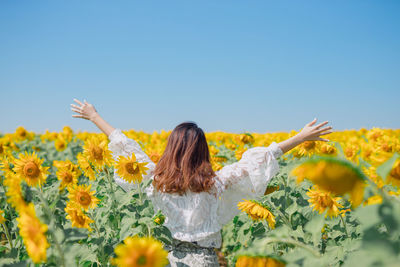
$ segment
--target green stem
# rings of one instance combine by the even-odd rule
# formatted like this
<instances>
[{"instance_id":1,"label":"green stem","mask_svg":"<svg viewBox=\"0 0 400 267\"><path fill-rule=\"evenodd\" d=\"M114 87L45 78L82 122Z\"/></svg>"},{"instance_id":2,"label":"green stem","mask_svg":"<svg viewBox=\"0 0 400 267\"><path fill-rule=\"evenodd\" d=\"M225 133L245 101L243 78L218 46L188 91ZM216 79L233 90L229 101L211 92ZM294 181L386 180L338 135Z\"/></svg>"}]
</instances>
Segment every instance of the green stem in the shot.
<instances>
[{"instance_id":1,"label":"green stem","mask_svg":"<svg viewBox=\"0 0 400 267\"><path fill-rule=\"evenodd\" d=\"M107 259L105 258L104 251L104 247L102 241L100 244L100 264L102 265L106 265L106 263ZM92 216L93 215L88 215L93 221L93 225L94 227L96 232L99 239L101 238L101 233L98 227L96 222Z\"/></svg>"},{"instance_id":2,"label":"green stem","mask_svg":"<svg viewBox=\"0 0 400 267\"><path fill-rule=\"evenodd\" d=\"M13 249L13 245L11 237L8 229L5 223L2 223L7 239L10 245L10 248Z\"/></svg>"},{"instance_id":3,"label":"green stem","mask_svg":"<svg viewBox=\"0 0 400 267\"><path fill-rule=\"evenodd\" d=\"M348 237L349 237L348 231L347 228L346 223L341 214L339 215L340 219L341 220L345 230L347 238Z\"/></svg>"},{"instance_id":4,"label":"green stem","mask_svg":"<svg viewBox=\"0 0 400 267\"><path fill-rule=\"evenodd\" d=\"M112 209L115 217L117 217L118 214L116 208L116 199L114 190L113 183L111 175L106 167L106 173L107 179L110 185L111 196L112 200ZM116 218L117 222L117 229L119 229L119 218Z\"/></svg>"},{"instance_id":5,"label":"green stem","mask_svg":"<svg viewBox=\"0 0 400 267\"><path fill-rule=\"evenodd\" d=\"M315 256L317 257L321 257L321 254L310 247L296 240L289 238L267 238L265 239L264 240L264 244L266 245L270 243L284 243L294 245L298 247L302 248L310 252Z\"/></svg>"},{"instance_id":6,"label":"green stem","mask_svg":"<svg viewBox=\"0 0 400 267\"><path fill-rule=\"evenodd\" d=\"M143 203L143 195L141 187L141 183L138 183L138 187L139 197L139 204L142 205Z\"/></svg>"},{"instance_id":7,"label":"green stem","mask_svg":"<svg viewBox=\"0 0 400 267\"><path fill-rule=\"evenodd\" d=\"M41 187L40 187L38 191L39 193L38 195L44 207L44 211L49 220L52 220L53 215L49 206L46 199L45 199L43 195L43 191ZM50 230L52 231L49 231L51 237L55 244L61 260L61 266L65 267L65 263L64 254L60 245L54 233L54 229ZM49 226L51 225L50 223Z\"/></svg>"}]
</instances>

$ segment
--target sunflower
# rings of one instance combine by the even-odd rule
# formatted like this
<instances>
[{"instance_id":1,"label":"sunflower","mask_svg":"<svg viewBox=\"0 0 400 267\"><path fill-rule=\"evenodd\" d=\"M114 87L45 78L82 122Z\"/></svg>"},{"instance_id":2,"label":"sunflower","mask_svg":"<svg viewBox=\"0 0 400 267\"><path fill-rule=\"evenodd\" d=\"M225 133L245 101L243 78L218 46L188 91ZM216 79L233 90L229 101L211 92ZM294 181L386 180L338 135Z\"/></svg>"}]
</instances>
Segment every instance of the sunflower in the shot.
<instances>
[{"instance_id":1,"label":"sunflower","mask_svg":"<svg viewBox=\"0 0 400 267\"><path fill-rule=\"evenodd\" d=\"M0 210L0 224L4 224L5 223L5 219L3 215L4 213L4 211L2 210Z\"/></svg>"},{"instance_id":2,"label":"sunflower","mask_svg":"<svg viewBox=\"0 0 400 267\"><path fill-rule=\"evenodd\" d=\"M111 259L111 264L121 267L137 267L141 266L146 267L160 267L164 266L168 264L167 256L168 252L163 249L162 243L155 239L151 237L141 237L135 236L125 238L124 243L116 246L114 251L117 257Z\"/></svg>"},{"instance_id":3,"label":"sunflower","mask_svg":"<svg viewBox=\"0 0 400 267\"><path fill-rule=\"evenodd\" d=\"M78 205L74 203L68 202L66 207L65 210L67 214L66 219L68 219L71 221L72 227L82 228L86 228L90 231L93 231L92 230L89 224L94 222L90 217L86 215Z\"/></svg>"},{"instance_id":4,"label":"sunflower","mask_svg":"<svg viewBox=\"0 0 400 267\"><path fill-rule=\"evenodd\" d=\"M305 141L296 148L297 150L296 156L299 157L303 157L307 156L308 157L312 155L316 152L316 141Z\"/></svg>"},{"instance_id":5,"label":"sunflower","mask_svg":"<svg viewBox=\"0 0 400 267\"><path fill-rule=\"evenodd\" d=\"M54 142L55 147L57 151L64 151L67 147L67 143L64 138L60 136L60 137L57 138Z\"/></svg>"},{"instance_id":6,"label":"sunflower","mask_svg":"<svg viewBox=\"0 0 400 267\"><path fill-rule=\"evenodd\" d=\"M315 157L317 158L307 160L303 163L292 170L291 174L297 177L297 182L301 182L306 178L313 182L316 185L323 190L328 191L335 195L343 195L349 193L353 207L360 205L363 199L365 184L364 180L365 178L361 171L356 167L352 165L349 161L337 158L327 157Z\"/></svg>"},{"instance_id":7,"label":"sunflower","mask_svg":"<svg viewBox=\"0 0 400 267\"><path fill-rule=\"evenodd\" d=\"M310 206L314 208L312 209L318 211L320 214L327 210L327 214L324 216L336 217L338 216L340 211L339 208L343 208L343 206L337 202L342 199L339 197L334 197L330 192L319 189L317 186L313 186L312 190L311 187L307 193L306 194L311 198L307 200L311 204Z\"/></svg>"},{"instance_id":8,"label":"sunflower","mask_svg":"<svg viewBox=\"0 0 400 267\"><path fill-rule=\"evenodd\" d=\"M29 205L22 209L21 208L20 217L16 219L20 230L19 232L22 238L28 254L34 263L38 263L46 261L46 251L49 246L45 233L48 229L47 225L41 223L37 217L35 211L33 203L30 203Z\"/></svg>"},{"instance_id":9,"label":"sunflower","mask_svg":"<svg viewBox=\"0 0 400 267\"><path fill-rule=\"evenodd\" d=\"M87 158L82 155L82 153L78 153L77 158L79 167L83 170L85 176L89 178L89 180L94 181L96 178L94 169L91 167L90 163L87 159Z\"/></svg>"},{"instance_id":10,"label":"sunflower","mask_svg":"<svg viewBox=\"0 0 400 267\"><path fill-rule=\"evenodd\" d=\"M13 169L19 177L23 179L29 186L41 186L45 182L48 172L49 167L44 167L41 165L44 159L39 159L35 153L29 154L26 151L25 154L19 154L19 158L14 160L14 167Z\"/></svg>"},{"instance_id":11,"label":"sunflower","mask_svg":"<svg viewBox=\"0 0 400 267\"><path fill-rule=\"evenodd\" d=\"M242 255L238 257L238 258L235 265L237 267L284 267L285 265L284 263L276 259L270 257L260 256L252 256Z\"/></svg>"},{"instance_id":12,"label":"sunflower","mask_svg":"<svg viewBox=\"0 0 400 267\"><path fill-rule=\"evenodd\" d=\"M15 159L10 159L7 157L5 157L0 160L0 170L1 170L6 174L12 172L12 168L10 166L12 162Z\"/></svg>"},{"instance_id":13,"label":"sunflower","mask_svg":"<svg viewBox=\"0 0 400 267\"><path fill-rule=\"evenodd\" d=\"M19 141L21 141L27 139L31 137L27 130L24 127L20 126L16 129L14 136L15 134L15 138Z\"/></svg>"},{"instance_id":14,"label":"sunflower","mask_svg":"<svg viewBox=\"0 0 400 267\"><path fill-rule=\"evenodd\" d=\"M66 168L61 168L57 170L56 174L57 178L61 181L59 189L61 190L68 186L70 186L74 184L77 184L79 175L74 171L73 172L72 168L68 168L64 167Z\"/></svg>"},{"instance_id":15,"label":"sunflower","mask_svg":"<svg viewBox=\"0 0 400 267\"><path fill-rule=\"evenodd\" d=\"M5 194L7 197L7 202L18 211L25 207L26 207L27 204L24 199L22 193L22 189L20 183L21 183L21 179L12 172L11 172L6 175L5 174L4 184L7 188Z\"/></svg>"},{"instance_id":16,"label":"sunflower","mask_svg":"<svg viewBox=\"0 0 400 267\"><path fill-rule=\"evenodd\" d=\"M147 174L146 170L148 170L148 168L144 166L148 164L147 162L141 163L137 162L136 158L134 154L133 154L129 157L119 156L118 160L115 165L117 169L117 174L125 180L129 182L141 183L143 176Z\"/></svg>"},{"instance_id":17,"label":"sunflower","mask_svg":"<svg viewBox=\"0 0 400 267\"><path fill-rule=\"evenodd\" d=\"M73 185L69 187L69 193L68 198L69 196L70 201L77 204L85 210L87 211L90 207L92 209L96 207L99 200L94 195L95 191L90 191L91 187L91 185L79 185L73 184Z\"/></svg>"},{"instance_id":18,"label":"sunflower","mask_svg":"<svg viewBox=\"0 0 400 267\"><path fill-rule=\"evenodd\" d=\"M268 207L254 200L249 200L243 199L244 201L238 203L238 208L242 211L246 212L247 213L249 217L256 221L263 220L267 220L268 224L271 229L275 229L275 219L274 215L270 212Z\"/></svg>"},{"instance_id":19,"label":"sunflower","mask_svg":"<svg viewBox=\"0 0 400 267\"><path fill-rule=\"evenodd\" d=\"M101 170L106 166L110 166L113 162L112 155L110 150L108 150L107 141L105 140L101 140L97 138L92 138L87 140L83 147L83 150L84 148L83 154L88 160L90 162L94 165L97 170Z\"/></svg>"}]
</instances>

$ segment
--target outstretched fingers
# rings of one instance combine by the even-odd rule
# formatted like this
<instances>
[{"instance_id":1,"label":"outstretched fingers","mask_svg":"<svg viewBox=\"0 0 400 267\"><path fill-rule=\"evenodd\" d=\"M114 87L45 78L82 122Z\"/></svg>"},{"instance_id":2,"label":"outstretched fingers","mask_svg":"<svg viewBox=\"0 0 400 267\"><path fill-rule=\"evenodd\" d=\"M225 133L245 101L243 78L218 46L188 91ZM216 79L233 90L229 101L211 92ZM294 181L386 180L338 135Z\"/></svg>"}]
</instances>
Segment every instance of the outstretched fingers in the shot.
<instances>
[{"instance_id":1,"label":"outstretched fingers","mask_svg":"<svg viewBox=\"0 0 400 267\"><path fill-rule=\"evenodd\" d=\"M317 120L315 117L314 120L307 124L307 126L311 126L315 124Z\"/></svg>"},{"instance_id":2,"label":"outstretched fingers","mask_svg":"<svg viewBox=\"0 0 400 267\"><path fill-rule=\"evenodd\" d=\"M77 118L86 118L82 115L72 115L72 117Z\"/></svg>"},{"instance_id":3,"label":"outstretched fingers","mask_svg":"<svg viewBox=\"0 0 400 267\"><path fill-rule=\"evenodd\" d=\"M73 108L71 108L71 110L77 113L82 114L82 110Z\"/></svg>"},{"instance_id":4,"label":"outstretched fingers","mask_svg":"<svg viewBox=\"0 0 400 267\"><path fill-rule=\"evenodd\" d=\"M82 106L84 106L84 104L77 99L73 99L76 103Z\"/></svg>"},{"instance_id":5,"label":"outstretched fingers","mask_svg":"<svg viewBox=\"0 0 400 267\"><path fill-rule=\"evenodd\" d=\"M326 122L323 122L317 125L316 128L317 129L318 129L323 126L327 124L328 122L329 121L324 121Z\"/></svg>"}]
</instances>

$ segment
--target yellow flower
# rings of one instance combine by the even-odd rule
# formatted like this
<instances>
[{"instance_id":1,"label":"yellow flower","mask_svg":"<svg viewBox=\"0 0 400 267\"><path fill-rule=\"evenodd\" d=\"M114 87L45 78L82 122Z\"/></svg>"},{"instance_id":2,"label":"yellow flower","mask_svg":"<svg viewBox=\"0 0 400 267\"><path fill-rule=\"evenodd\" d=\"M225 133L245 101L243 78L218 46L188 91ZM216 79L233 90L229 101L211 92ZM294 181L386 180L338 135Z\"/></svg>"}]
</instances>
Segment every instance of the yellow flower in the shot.
<instances>
[{"instance_id":1,"label":"yellow flower","mask_svg":"<svg viewBox=\"0 0 400 267\"><path fill-rule=\"evenodd\" d=\"M48 229L47 225L41 223L37 217L35 211L33 203L30 203L29 205L22 209L21 208L20 217L16 219L18 223L19 231L29 256L34 263L46 262L46 251L49 246L45 233Z\"/></svg>"},{"instance_id":2,"label":"yellow flower","mask_svg":"<svg viewBox=\"0 0 400 267\"><path fill-rule=\"evenodd\" d=\"M243 199L244 201L238 203L238 208L242 211L246 212L250 218L251 218L256 221L263 220L267 220L268 224L271 229L275 229L275 218L273 214L269 211L268 207L254 200L249 200Z\"/></svg>"},{"instance_id":3,"label":"yellow flower","mask_svg":"<svg viewBox=\"0 0 400 267\"><path fill-rule=\"evenodd\" d=\"M238 160L240 160L243 154L247 149L244 147L240 148L238 148L235 152L235 158Z\"/></svg>"},{"instance_id":4,"label":"yellow flower","mask_svg":"<svg viewBox=\"0 0 400 267\"><path fill-rule=\"evenodd\" d=\"M164 250L162 244L158 241L151 237L142 237L135 236L125 238L124 243L116 246L115 250L116 258L111 259L111 263L119 267L138 267L142 266L147 267L160 267L164 266L168 264L167 256L168 252Z\"/></svg>"},{"instance_id":5,"label":"yellow flower","mask_svg":"<svg viewBox=\"0 0 400 267\"><path fill-rule=\"evenodd\" d=\"M64 151L67 147L67 143L63 137L59 136L54 142L55 147L57 151Z\"/></svg>"},{"instance_id":6,"label":"yellow flower","mask_svg":"<svg viewBox=\"0 0 400 267\"><path fill-rule=\"evenodd\" d=\"M236 137L235 137L237 142L240 143L245 144L249 144L253 142L254 140L253 136L249 133L242 133L244 134L236 135Z\"/></svg>"},{"instance_id":7,"label":"yellow flower","mask_svg":"<svg viewBox=\"0 0 400 267\"><path fill-rule=\"evenodd\" d=\"M364 202L364 206L366 205L370 205L381 204L382 202L382 196L378 195L375 195L370 197Z\"/></svg>"},{"instance_id":8,"label":"yellow flower","mask_svg":"<svg viewBox=\"0 0 400 267\"><path fill-rule=\"evenodd\" d=\"M0 210L0 224L6 223L5 222L5 218L3 216L4 211L2 210Z\"/></svg>"},{"instance_id":9,"label":"yellow flower","mask_svg":"<svg viewBox=\"0 0 400 267\"><path fill-rule=\"evenodd\" d=\"M334 146L324 143L322 143L319 147L318 152L322 154L328 154L333 155L331 154L336 154L336 148Z\"/></svg>"},{"instance_id":10,"label":"yellow flower","mask_svg":"<svg viewBox=\"0 0 400 267\"><path fill-rule=\"evenodd\" d=\"M296 156L299 157L309 156L313 155L316 151L316 141L305 141L296 148L297 151Z\"/></svg>"},{"instance_id":11,"label":"yellow flower","mask_svg":"<svg viewBox=\"0 0 400 267\"><path fill-rule=\"evenodd\" d=\"M86 176L92 181L94 181L96 178L94 169L91 167L90 163L85 156L82 155L82 153L78 153L77 158L79 166L83 171L85 176Z\"/></svg>"},{"instance_id":12,"label":"yellow flower","mask_svg":"<svg viewBox=\"0 0 400 267\"><path fill-rule=\"evenodd\" d=\"M70 186L74 184L77 184L78 180L78 174L70 168L65 167L63 168L59 168L56 173L57 178L61 181L60 186L60 190L64 189L65 187Z\"/></svg>"},{"instance_id":13,"label":"yellow flower","mask_svg":"<svg viewBox=\"0 0 400 267\"><path fill-rule=\"evenodd\" d=\"M18 211L25 207L26 207L27 204L24 199L22 195L22 191L20 183L21 183L21 179L12 172L11 172L6 175L5 174L4 184L7 188L5 195L7 196L7 200L11 205L13 207Z\"/></svg>"},{"instance_id":14,"label":"yellow flower","mask_svg":"<svg viewBox=\"0 0 400 267\"><path fill-rule=\"evenodd\" d=\"M335 217L338 216L339 212L339 208L342 208L343 206L337 202L342 198L338 197L334 197L330 192L319 189L317 186L314 186L312 190L311 187L307 193L306 194L311 198L307 200L311 204L310 206L314 208L312 209L318 211L320 214L327 210L327 214L325 216Z\"/></svg>"},{"instance_id":15,"label":"yellow flower","mask_svg":"<svg viewBox=\"0 0 400 267\"><path fill-rule=\"evenodd\" d=\"M79 185L73 184L69 189L69 193L68 198L69 196L70 201L77 204L85 210L87 211L90 207L92 209L96 207L99 201L94 195L95 191L90 191L91 187L91 185Z\"/></svg>"},{"instance_id":16,"label":"yellow flower","mask_svg":"<svg viewBox=\"0 0 400 267\"><path fill-rule=\"evenodd\" d=\"M326 191L328 191L336 195L342 195L349 193L353 207L357 207L363 201L364 189L365 185L364 176L360 170L349 162L338 158L324 157L320 157L308 160L303 163L292 170L291 174L297 176L297 181L300 182L306 179L308 179L320 188Z\"/></svg>"},{"instance_id":17,"label":"yellow flower","mask_svg":"<svg viewBox=\"0 0 400 267\"><path fill-rule=\"evenodd\" d=\"M94 165L97 170L102 170L105 166L109 166L113 163L111 151L109 150L108 149L106 140L101 140L98 138L92 138L87 140L83 147L83 156L85 156L88 160L90 162Z\"/></svg>"},{"instance_id":18,"label":"yellow flower","mask_svg":"<svg viewBox=\"0 0 400 267\"><path fill-rule=\"evenodd\" d=\"M78 205L74 203L68 202L66 207L65 210L68 215L65 217L71 221L72 227L82 228L86 228L90 231L93 231L92 230L89 224L94 222L90 217L86 215Z\"/></svg>"},{"instance_id":19,"label":"yellow flower","mask_svg":"<svg viewBox=\"0 0 400 267\"><path fill-rule=\"evenodd\" d=\"M29 134L24 127L20 126L16 129L15 134L15 138L19 141L25 140L26 139L30 139L32 138L32 134Z\"/></svg>"},{"instance_id":20,"label":"yellow flower","mask_svg":"<svg viewBox=\"0 0 400 267\"><path fill-rule=\"evenodd\" d=\"M284 267L285 265L284 263L276 259L268 257L262 256L253 256L241 255L243 256L239 256L236 262L235 266L238 267Z\"/></svg>"},{"instance_id":21,"label":"yellow flower","mask_svg":"<svg viewBox=\"0 0 400 267\"><path fill-rule=\"evenodd\" d=\"M12 172L12 170L10 166L11 162L15 159L12 158L12 160L7 157L4 157L4 158L0 160L0 170L2 170L6 174L10 172Z\"/></svg>"},{"instance_id":22,"label":"yellow flower","mask_svg":"<svg viewBox=\"0 0 400 267\"><path fill-rule=\"evenodd\" d=\"M117 169L117 173L120 177L129 182L135 182L139 183L142 181L143 175L147 174L146 170L148 170L148 168L144 166L148 164L147 162L141 163L137 162L134 154L132 154L131 157L127 157L121 156L119 157L117 162L116 162L115 166Z\"/></svg>"},{"instance_id":23,"label":"yellow flower","mask_svg":"<svg viewBox=\"0 0 400 267\"><path fill-rule=\"evenodd\" d=\"M14 165L15 165L13 169L18 176L22 179L30 186L41 186L46 180L47 174L48 176L48 171L49 167L44 167L41 165L44 159L39 159L35 153L29 154L26 151L25 154L19 154L19 158L14 160Z\"/></svg>"}]
</instances>

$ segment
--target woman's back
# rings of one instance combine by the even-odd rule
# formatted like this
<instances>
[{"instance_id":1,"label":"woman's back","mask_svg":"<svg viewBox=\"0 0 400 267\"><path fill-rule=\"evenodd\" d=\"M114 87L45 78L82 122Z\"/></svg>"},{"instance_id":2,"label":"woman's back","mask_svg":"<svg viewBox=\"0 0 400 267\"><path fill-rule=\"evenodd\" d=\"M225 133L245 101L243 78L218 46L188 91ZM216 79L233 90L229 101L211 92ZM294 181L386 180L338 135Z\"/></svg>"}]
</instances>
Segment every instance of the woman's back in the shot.
<instances>
[{"instance_id":1,"label":"woman's back","mask_svg":"<svg viewBox=\"0 0 400 267\"><path fill-rule=\"evenodd\" d=\"M282 151L275 142L268 147L257 147L251 148L244 153L241 160L233 164L224 167L215 173L214 184L208 192L194 192L187 190L184 194L159 192L151 183L146 190L148 197L152 200L155 210L160 210L166 217L165 225L171 232L175 239L191 242L195 241L203 247L214 247L219 248L221 244L220 228L238 214L237 203L244 198L254 198L263 194L271 178L276 174L279 169L277 158L282 155ZM113 156L116 161L119 156L129 156L134 153L138 162L146 162L149 169L143 179L154 179L153 173L156 166L143 151L137 142L126 137L119 129L115 129L110 135L109 149L113 152ZM113 179L127 192L136 186L123 180L115 171Z\"/></svg>"}]
</instances>

